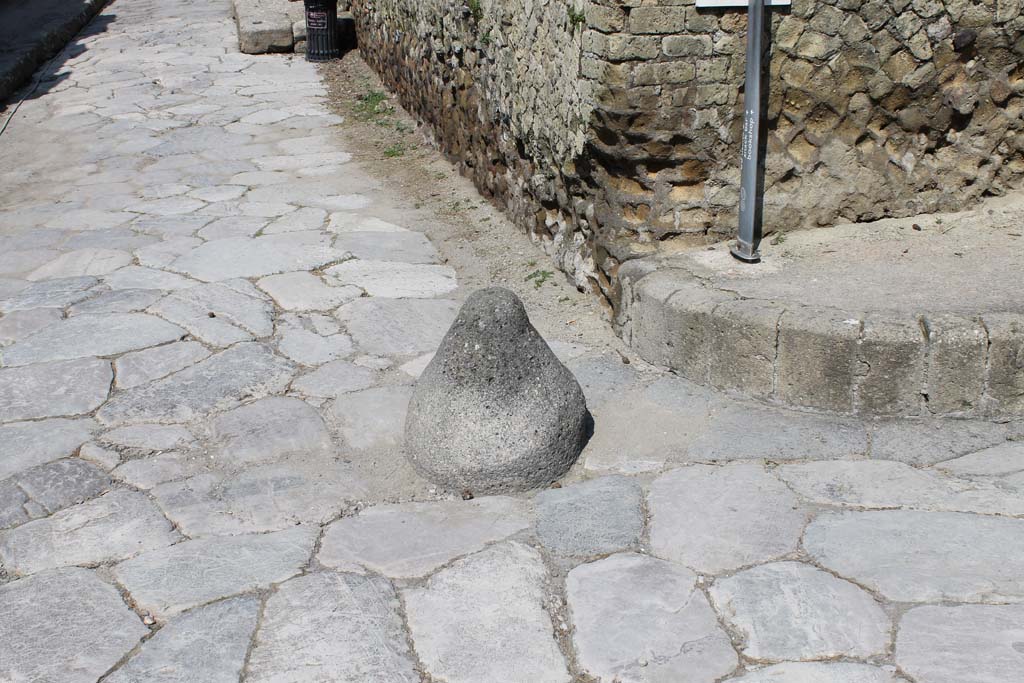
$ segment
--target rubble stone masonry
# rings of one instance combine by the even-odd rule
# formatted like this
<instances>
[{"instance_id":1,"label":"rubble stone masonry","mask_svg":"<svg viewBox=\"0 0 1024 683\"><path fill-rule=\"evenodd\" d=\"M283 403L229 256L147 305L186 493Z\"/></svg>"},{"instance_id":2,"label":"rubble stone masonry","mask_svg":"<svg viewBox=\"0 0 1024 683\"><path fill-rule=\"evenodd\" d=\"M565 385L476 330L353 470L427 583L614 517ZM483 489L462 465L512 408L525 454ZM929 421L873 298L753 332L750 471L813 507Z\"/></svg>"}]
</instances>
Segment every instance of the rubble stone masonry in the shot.
<instances>
[{"instance_id":1,"label":"rubble stone masonry","mask_svg":"<svg viewBox=\"0 0 1024 683\"><path fill-rule=\"evenodd\" d=\"M742 125L746 10L698 10L690 0L352 0L362 54L483 193L503 205L511 217L537 238L580 286L600 292L614 305L618 266L626 260L726 236L735 229L739 177L738 146ZM1020 186L1024 175L1024 0L794 0L791 9L771 9L764 225L767 232L962 208L974 200Z\"/></svg>"}]
</instances>

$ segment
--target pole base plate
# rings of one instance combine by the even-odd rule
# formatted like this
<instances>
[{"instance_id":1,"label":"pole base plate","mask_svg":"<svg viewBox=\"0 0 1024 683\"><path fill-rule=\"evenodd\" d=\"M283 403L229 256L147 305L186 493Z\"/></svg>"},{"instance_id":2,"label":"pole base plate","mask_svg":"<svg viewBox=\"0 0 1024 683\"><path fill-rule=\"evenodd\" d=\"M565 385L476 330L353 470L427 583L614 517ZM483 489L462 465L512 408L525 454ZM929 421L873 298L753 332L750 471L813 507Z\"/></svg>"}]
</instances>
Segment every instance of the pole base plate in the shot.
<instances>
[{"instance_id":1,"label":"pole base plate","mask_svg":"<svg viewBox=\"0 0 1024 683\"><path fill-rule=\"evenodd\" d=\"M736 259L745 263L758 263L762 260L759 250L753 248L749 245L742 242L736 242L730 246L730 253Z\"/></svg>"}]
</instances>

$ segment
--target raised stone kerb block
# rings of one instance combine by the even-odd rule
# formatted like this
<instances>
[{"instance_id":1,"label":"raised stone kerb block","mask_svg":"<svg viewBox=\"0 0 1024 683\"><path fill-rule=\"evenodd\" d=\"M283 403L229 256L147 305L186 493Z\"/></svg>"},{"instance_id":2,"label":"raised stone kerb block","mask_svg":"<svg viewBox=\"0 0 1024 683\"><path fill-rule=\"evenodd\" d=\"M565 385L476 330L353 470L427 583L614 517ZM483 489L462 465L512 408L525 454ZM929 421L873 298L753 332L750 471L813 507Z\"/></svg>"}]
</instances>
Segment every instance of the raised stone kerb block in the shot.
<instances>
[{"instance_id":1,"label":"raised stone kerb block","mask_svg":"<svg viewBox=\"0 0 1024 683\"><path fill-rule=\"evenodd\" d=\"M777 303L746 299L724 302L714 310L711 319L708 348L710 385L720 389L739 391L760 398L768 398L774 393L775 381L775 364L778 336L778 324L784 309Z\"/></svg>"},{"instance_id":2,"label":"raised stone kerb block","mask_svg":"<svg viewBox=\"0 0 1024 683\"><path fill-rule=\"evenodd\" d=\"M851 412L853 408L855 382L859 369L857 361L861 323L860 316L839 311L800 307L785 311L780 319L776 370L777 374L776 397L792 405L825 408L839 412Z\"/></svg>"},{"instance_id":3,"label":"raised stone kerb block","mask_svg":"<svg viewBox=\"0 0 1024 683\"><path fill-rule=\"evenodd\" d=\"M986 397L989 410L998 415L1019 415L1024 413L1024 315L1008 313L984 314L982 321L988 334L988 359Z\"/></svg>"},{"instance_id":4,"label":"raised stone kerb block","mask_svg":"<svg viewBox=\"0 0 1024 683\"><path fill-rule=\"evenodd\" d=\"M294 45L293 27L294 19L288 15L288 2L271 3L258 0L233 0L234 11L238 33L240 52L248 54L260 54L274 52L291 52Z\"/></svg>"},{"instance_id":5,"label":"raised stone kerb block","mask_svg":"<svg viewBox=\"0 0 1024 683\"><path fill-rule=\"evenodd\" d=\"M981 404L983 390L988 342L986 330L979 321L955 315L938 315L925 318L925 325L928 335L927 399L929 411L939 414L970 412Z\"/></svg>"},{"instance_id":6,"label":"raised stone kerb block","mask_svg":"<svg viewBox=\"0 0 1024 683\"><path fill-rule=\"evenodd\" d=\"M865 317L858 355L859 368L854 400L856 412L881 415L914 415L922 411L925 378L926 338L920 322L912 317L898 317L887 314L871 314Z\"/></svg>"}]
</instances>

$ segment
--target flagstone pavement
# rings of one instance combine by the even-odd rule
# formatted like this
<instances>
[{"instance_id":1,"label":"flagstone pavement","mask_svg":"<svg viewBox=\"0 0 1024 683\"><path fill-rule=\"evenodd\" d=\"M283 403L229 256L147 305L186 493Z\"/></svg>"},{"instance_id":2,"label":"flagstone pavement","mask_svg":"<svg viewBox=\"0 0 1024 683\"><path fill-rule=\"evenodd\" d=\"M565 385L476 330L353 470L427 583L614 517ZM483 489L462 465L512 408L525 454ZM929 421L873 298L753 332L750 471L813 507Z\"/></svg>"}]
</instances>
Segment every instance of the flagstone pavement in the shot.
<instances>
[{"instance_id":1,"label":"flagstone pavement","mask_svg":"<svg viewBox=\"0 0 1024 683\"><path fill-rule=\"evenodd\" d=\"M118 0L51 66L0 141L0 682L147 681L550 683L564 682L1007 683L1024 680L1024 433L1021 424L958 421L864 421L784 410L718 394L583 343L550 340L583 385L596 427L580 462L560 486L524 495L464 498L421 480L401 458L402 426L410 389L464 297L457 273L413 221L404 221L402 196L360 170L313 66L292 57L240 55L226 0Z\"/></svg>"}]
</instances>

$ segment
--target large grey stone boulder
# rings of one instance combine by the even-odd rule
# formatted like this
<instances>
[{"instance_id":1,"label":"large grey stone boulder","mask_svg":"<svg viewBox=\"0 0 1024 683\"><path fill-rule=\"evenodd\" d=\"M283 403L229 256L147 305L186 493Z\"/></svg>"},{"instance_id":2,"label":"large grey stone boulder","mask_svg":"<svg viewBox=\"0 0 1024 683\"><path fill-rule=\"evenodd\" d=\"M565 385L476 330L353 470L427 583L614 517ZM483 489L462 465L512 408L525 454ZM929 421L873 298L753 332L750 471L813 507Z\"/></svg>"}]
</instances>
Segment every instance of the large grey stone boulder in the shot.
<instances>
[{"instance_id":1,"label":"large grey stone boulder","mask_svg":"<svg viewBox=\"0 0 1024 683\"><path fill-rule=\"evenodd\" d=\"M529 321L522 303L513 293L500 287L477 291L467 299L432 360L418 380L408 410L405 428L407 455L418 471L435 483L455 489L467 489L476 493L524 490L548 484L567 472L582 450L588 418L583 392L571 372L559 361Z\"/></svg>"}]
</instances>

